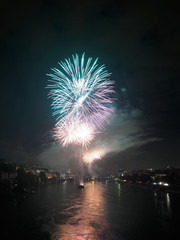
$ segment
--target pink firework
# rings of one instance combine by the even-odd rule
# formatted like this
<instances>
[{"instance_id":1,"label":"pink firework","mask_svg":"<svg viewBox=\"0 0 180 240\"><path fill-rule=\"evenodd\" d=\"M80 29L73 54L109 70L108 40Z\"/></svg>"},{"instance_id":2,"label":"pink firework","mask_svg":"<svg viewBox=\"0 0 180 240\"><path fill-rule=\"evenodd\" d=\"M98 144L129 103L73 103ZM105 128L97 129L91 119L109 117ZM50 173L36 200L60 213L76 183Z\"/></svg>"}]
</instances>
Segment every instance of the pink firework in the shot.
<instances>
[{"instance_id":1,"label":"pink firework","mask_svg":"<svg viewBox=\"0 0 180 240\"><path fill-rule=\"evenodd\" d=\"M54 131L54 135L57 141L64 147L70 144L86 146L93 140L94 136L94 130L86 123L81 122L72 118L72 119L65 121L64 124L60 125L57 126Z\"/></svg>"}]
</instances>

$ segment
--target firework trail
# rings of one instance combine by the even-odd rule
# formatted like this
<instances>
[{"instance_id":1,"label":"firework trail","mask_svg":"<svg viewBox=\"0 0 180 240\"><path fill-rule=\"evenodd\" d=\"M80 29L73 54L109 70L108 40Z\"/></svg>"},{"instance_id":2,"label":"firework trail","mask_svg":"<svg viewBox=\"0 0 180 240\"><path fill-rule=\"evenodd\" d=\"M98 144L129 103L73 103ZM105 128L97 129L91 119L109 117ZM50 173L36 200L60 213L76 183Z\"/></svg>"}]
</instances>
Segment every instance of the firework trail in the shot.
<instances>
[{"instance_id":1,"label":"firework trail","mask_svg":"<svg viewBox=\"0 0 180 240\"><path fill-rule=\"evenodd\" d=\"M53 115L57 116L56 123L57 128L55 131L56 138L59 131L60 142L65 146L71 143L76 143L75 135L73 141L69 134L70 122L72 126L71 130L77 127L77 123L82 123L89 128L93 129L95 133L100 130L108 123L113 112L112 104L114 100L112 96L114 92L113 82L109 80L110 73L106 72L104 64L98 68L97 59L93 62L91 57L85 63L84 53L81 58L77 55L72 56L72 60L66 58L64 62L59 63L61 70L54 68L52 69L53 73L48 75L51 79L48 87L50 90L48 95L52 100L51 106L53 110ZM86 140L83 139L81 144L77 137L77 143L84 145ZM86 142L90 142L93 139L92 134L89 134L90 139Z\"/></svg>"}]
</instances>

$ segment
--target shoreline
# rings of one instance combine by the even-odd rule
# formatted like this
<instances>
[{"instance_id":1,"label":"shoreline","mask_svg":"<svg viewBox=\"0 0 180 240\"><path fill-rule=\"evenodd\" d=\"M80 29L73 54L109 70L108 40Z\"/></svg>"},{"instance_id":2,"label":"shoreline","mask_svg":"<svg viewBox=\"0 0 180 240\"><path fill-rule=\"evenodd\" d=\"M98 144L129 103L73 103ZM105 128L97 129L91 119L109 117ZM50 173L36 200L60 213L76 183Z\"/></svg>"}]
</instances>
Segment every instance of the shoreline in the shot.
<instances>
[{"instance_id":1,"label":"shoreline","mask_svg":"<svg viewBox=\"0 0 180 240\"><path fill-rule=\"evenodd\" d=\"M123 185L125 185L123 186L129 185L141 188L148 189L152 190L157 191L167 192L178 193L180 194L180 189L175 189L171 187L163 187L159 186L158 188L158 186L154 186L148 185L141 183L143 184L133 183L126 183L118 182Z\"/></svg>"}]
</instances>

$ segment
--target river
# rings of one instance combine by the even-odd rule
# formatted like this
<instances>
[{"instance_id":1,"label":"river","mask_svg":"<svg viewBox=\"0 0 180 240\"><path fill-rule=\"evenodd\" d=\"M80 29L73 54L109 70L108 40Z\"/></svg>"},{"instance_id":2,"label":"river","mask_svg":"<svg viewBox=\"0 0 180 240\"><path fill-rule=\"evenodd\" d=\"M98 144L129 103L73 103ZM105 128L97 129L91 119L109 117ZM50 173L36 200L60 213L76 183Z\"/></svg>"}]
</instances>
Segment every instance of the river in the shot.
<instances>
[{"instance_id":1,"label":"river","mask_svg":"<svg viewBox=\"0 0 180 240\"><path fill-rule=\"evenodd\" d=\"M64 182L60 184L50 184L43 187L34 193L21 196L5 203L1 204L1 218L3 222L1 225L1 235L6 236L2 239L12 239L25 240L29 239L36 240L50 240L48 239L57 240L133 240L160 239L173 239L179 234L180 202L180 193L161 191L157 191L129 185L122 185L114 183L89 182L85 184L85 189L80 189L73 183Z\"/></svg>"}]
</instances>

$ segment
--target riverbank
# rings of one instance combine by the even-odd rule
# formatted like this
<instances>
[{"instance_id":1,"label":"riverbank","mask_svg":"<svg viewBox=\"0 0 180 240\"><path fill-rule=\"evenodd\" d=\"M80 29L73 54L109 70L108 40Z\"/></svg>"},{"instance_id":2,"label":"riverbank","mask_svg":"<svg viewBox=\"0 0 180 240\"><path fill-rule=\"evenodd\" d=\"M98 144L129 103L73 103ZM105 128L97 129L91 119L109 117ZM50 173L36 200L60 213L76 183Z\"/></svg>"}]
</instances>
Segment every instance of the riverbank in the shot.
<instances>
[{"instance_id":1,"label":"riverbank","mask_svg":"<svg viewBox=\"0 0 180 240\"><path fill-rule=\"evenodd\" d=\"M150 189L155 191L159 191L170 192L179 193L180 195L180 186L163 186L159 185L153 186L152 184L150 185L151 184L135 183L131 183L125 182L127 183L121 182L118 183L125 185L123 186L128 185L129 185L141 188Z\"/></svg>"}]
</instances>

